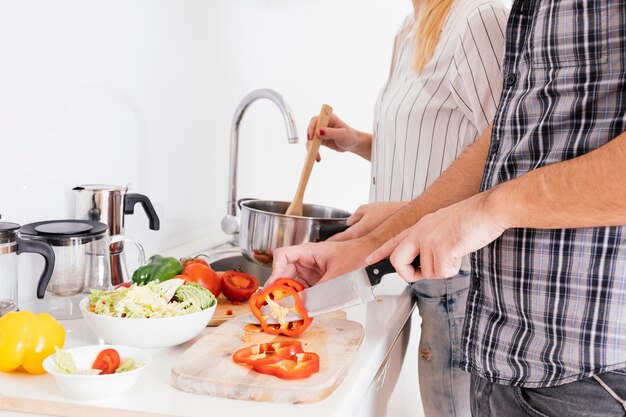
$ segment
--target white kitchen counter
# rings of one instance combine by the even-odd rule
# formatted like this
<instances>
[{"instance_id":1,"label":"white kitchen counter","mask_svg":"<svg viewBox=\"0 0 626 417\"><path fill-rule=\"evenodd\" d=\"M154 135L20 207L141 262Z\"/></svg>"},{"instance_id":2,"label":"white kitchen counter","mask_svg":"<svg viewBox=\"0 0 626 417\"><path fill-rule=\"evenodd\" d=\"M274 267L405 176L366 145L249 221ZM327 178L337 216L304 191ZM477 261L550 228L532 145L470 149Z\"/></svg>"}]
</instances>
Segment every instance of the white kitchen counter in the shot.
<instances>
[{"instance_id":1,"label":"white kitchen counter","mask_svg":"<svg viewBox=\"0 0 626 417\"><path fill-rule=\"evenodd\" d=\"M21 373L0 374L0 395L47 401L64 404L87 404L109 409L111 417L121 416L120 410L141 411L176 416L220 416L291 417L346 417L355 415L369 393L380 388L375 384L383 384L386 380L393 380L398 375L386 375L386 360L391 348L405 326L413 308L411 290L402 279L394 274L384 278L382 282L375 290L377 300L367 304L346 309L348 319L363 323L365 330L364 339L354 359L349 373L336 391L327 398L316 403L295 405L242 401L198 395L178 391L170 385L170 370L177 357L191 345L193 341L177 347L153 352L153 363L142 373L138 382L130 391L120 398L99 403L82 403L66 397L57 385L51 375L29 375ZM67 333L66 348L89 344L101 343L89 330L82 319L62 321ZM0 411L2 417L23 417L35 414ZM107 410L98 409L97 416L108 415ZM213 330L207 327L199 337ZM51 407L50 415L59 415L54 412L55 407Z\"/></svg>"}]
</instances>

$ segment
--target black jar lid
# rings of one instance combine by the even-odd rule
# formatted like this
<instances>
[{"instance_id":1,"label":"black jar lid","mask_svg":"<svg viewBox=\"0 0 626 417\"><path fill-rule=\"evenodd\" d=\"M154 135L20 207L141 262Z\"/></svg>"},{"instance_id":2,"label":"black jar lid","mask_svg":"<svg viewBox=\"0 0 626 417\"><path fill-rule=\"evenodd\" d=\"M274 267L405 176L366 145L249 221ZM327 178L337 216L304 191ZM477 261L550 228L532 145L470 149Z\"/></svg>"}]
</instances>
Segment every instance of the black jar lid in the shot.
<instances>
[{"instance_id":1,"label":"black jar lid","mask_svg":"<svg viewBox=\"0 0 626 417\"><path fill-rule=\"evenodd\" d=\"M8 243L15 240L15 233L20 229L20 225L15 223L9 222L0 222L0 243Z\"/></svg>"},{"instance_id":2,"label":"black jar lid","mask_svg":"<svg viewBox=\"0 0 626 417\"><path fill-rule=\"evenodd\" d=\"M16 223L8 222L0 222L0 233L13 232L14 232L19 229L20 229L20 225Z\"/></svg>"},{"instance_id":3,"label":"black jar lid","mask_svg":"<svg viewBox=\"0 0 626 417\"><path fill-rule=\"evenodd\" d=\"M26 237L37 237L45 239L49 239L55 241L74 238L88 238L97 237L104 234L108 230L108 226L103 223L89 220L68 219L64 220L43 221L28 224L21 227L20 233Z\"/></svg>"}]
</instances>

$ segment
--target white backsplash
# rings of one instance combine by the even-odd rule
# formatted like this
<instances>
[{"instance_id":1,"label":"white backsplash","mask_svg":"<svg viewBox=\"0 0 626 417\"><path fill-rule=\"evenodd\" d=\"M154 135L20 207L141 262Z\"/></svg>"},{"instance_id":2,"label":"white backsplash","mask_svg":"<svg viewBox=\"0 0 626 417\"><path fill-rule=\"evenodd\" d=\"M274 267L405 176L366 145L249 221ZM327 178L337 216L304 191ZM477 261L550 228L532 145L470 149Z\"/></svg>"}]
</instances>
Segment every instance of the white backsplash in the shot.
<instances>
[{"instance_id":1,"label":"white backsplash","mask_svg":"<svg viewBox=\"0 0 626 417\"><path fill-rule=\"evenodd\" d=\"M126 219L126 233L143 242L148 256L208 236L222 240L218 224L226 209L231 116L242 97L255 88L272 88L282 94L294 113L301 144L287 145L284 123L277 108L268 101L253 104L244 117L240 132L239 196L289 201L294 194L305 153L304 142L309 118L317 114L322 103L333 105L337 114L357 129L370 130L374 101L388 73L393 33L410 6L409 1L337 0L217 0L195 1L165 0L37 0L1 0L0 5L0 159L0 213L3 221L24 223L73 217L73 186L89 183L132 184L130 191L149 195L161 220L161 231L148 231L148 220L140 207ZM323 149L323 160L313 171L304 201L352 210L368 199L369 164L352 155L339 155ZM20 256L20 300L33 299L36 271L44 264L37 255Z\"/></svg>"}]
</instances>

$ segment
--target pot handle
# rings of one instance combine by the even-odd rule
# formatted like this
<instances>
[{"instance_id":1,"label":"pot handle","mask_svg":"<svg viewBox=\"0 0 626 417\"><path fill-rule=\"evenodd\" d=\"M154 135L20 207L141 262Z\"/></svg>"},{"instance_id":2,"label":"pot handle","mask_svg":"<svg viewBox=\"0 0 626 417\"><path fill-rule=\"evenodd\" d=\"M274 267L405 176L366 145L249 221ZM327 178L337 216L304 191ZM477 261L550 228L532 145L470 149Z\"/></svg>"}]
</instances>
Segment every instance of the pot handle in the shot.
<instances>
[{"instance_id":1,"label":"pot handle","mask_svg":"<svg viewBox=\"0 0 626 417\"><path fill-rule=\"evenodd\" d=\"M334 235L346 230L351 226L345 225L347 224L332 225L320 224L318 234L318 241L323 241L329 238Z\"/></svg>"},{"instance_id":2,"label":"pot handle","mask_svg":"<svg viewBox=\"0 0 626 417\"><path fill-rule=\"evenodd\" d=\"M145 211L148 217L149 221L149 228L152 230L160 230L160 221L158 216L150 200L147 196L140 194L132 193L130 194L126 194L124 204L124 214L134 214L134 208L135 204L140 203Z\"/></svg>"},{"instance_id":3,"label":"pot handle","mask_svg":"<svg viewBox=\"0 0 626 417\"><path fill-rule=\"evenodd\" d=\"M26 253L34 253L42 255L44 258L45 263L44 268L37 285L37 298L42 300L54 269L55 261L55 255L53 250L49 245L44 242L26 239L23 239L17 235L16 239L17 245L17 254Z\"/></svg>"},{"instance_id":4,"label":"pot handle","mask_svg":"<svg viewBox=\"0 0 626 417\"><path fill-rule=\"evenodd\" d=\"M238 208L241 210L241 207L242 203L249 201L258 200L257 198L242 198L238 200L237 203Z\"/></svg>"}]
</instances>

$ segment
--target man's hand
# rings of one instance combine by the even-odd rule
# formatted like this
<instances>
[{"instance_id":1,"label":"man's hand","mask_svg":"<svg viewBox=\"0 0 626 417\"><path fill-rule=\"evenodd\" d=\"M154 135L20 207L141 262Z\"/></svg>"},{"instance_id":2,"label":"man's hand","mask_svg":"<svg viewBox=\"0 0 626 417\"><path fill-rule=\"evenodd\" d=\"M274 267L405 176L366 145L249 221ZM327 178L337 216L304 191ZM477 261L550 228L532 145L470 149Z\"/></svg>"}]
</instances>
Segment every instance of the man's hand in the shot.
<instances>
[{"instance_id":1,"label":"man's hand","mask_svg":"<svg viewBox=\"0 0 626 417\"><path fill-rule=\"evenodd\" d=\"M361 237L366 235L372 231L381 224L401 207L407 203L404 202L381 202L362 205L348 218L347 223L350 227L345 231L337 234L326 240L329 241L344 241Z\"/></svg>"},{"instance_id":2,"label":"man's hand","mask_svg":"<svg viewBox=\"0 0 626 417\"><path fill-rule=\"evenodd\" d=\"M274 251L272 275L268 278L268 283L282 277L296 278L300 281L312 286L316 284L364 267L365 265L364 258L377 247L374 242L365 238L342 242L330 242L308 243L300 245L279 248Z\"/></svg>"},{"instance_id":3,"label":"man's hand","mask_svg":"<svg viewBox=\"0 0 626 417\"><path fill-rule=\"evenodd\" d=\"M425 216L416 224L383 245L366 259L367 264L372 264L388 256L400 276L409 282L424 279L452 277L460 271L462 257L485 246L500 236L506 229L503 219L489 210L486 203L489 192L484 192ZM420 269L416 270L410 264L420 254Z\"/></svg>"}]
</instances>

